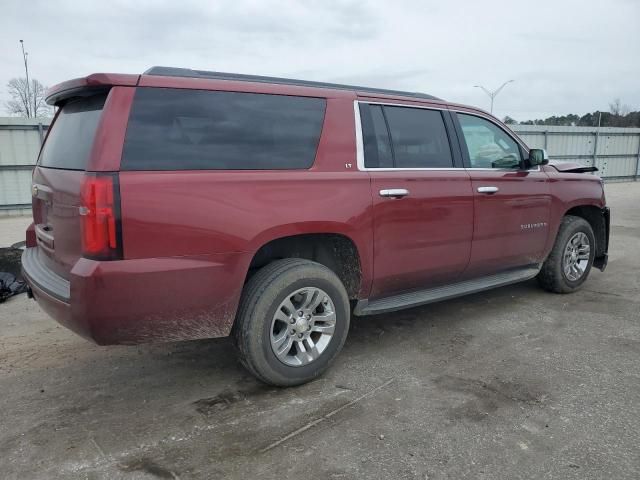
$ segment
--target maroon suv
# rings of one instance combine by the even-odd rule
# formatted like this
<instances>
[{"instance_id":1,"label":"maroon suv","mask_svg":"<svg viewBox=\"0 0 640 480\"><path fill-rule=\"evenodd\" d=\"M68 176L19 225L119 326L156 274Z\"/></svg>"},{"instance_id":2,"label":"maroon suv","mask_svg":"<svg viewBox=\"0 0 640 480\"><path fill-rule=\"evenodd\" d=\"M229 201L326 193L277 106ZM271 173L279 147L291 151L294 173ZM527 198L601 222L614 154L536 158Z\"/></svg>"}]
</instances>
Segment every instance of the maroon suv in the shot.
<instances>
[{"instance_id":1,"label":"maroon suv","mask_svg":"<svg viewBox=\"0 0 640 480\"><path fill-rule=\"evenodd\" d=\"M233 335L243 364L263 381L280 386L304 383L323 372L341 349L348 331L350 316L382 313L437 301L537 277L544 289L565 293L580 288L592 267L606 268L610 219L600 179L576 165L549 165L544 150L529 150L515 134L488 113L422 94L276 78L154 67L142 75L96 74L62 83L49 91L47 102L59 107L33 174L33 223L29 228L22 266L33 295L44 310L62 324L101 345L193 339Z\"/></svg>"}]
</instances>

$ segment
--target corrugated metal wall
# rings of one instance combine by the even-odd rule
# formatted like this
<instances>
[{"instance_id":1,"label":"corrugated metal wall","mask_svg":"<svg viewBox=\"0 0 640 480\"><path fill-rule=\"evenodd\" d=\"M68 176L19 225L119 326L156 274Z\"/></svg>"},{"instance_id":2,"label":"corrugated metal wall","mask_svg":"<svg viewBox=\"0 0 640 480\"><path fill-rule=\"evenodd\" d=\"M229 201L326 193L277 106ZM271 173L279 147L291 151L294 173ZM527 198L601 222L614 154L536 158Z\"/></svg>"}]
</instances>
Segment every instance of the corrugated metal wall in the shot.
<instances>
[{"instance_id":1,"label":"corrugated metal wall","mask_svg":"<svg viewBox=\"0 0 640 480\"><path fill-rule=\"evenodd\" d=\"M640 174L640 128L625 128L603 127L599 129L592 127L576 127L512 125L512 129L532 148L545 148L551 159L575 162L591 166L595 165L599 170L598 175L608 179L629 180L637 179Z\"/></svg>"},{"instance_id":2,"label":"corrugated metal wall","mask_svg":"<svg viewBox=\"0 0 640 480\"><path fill-rule=\"evenodd\" d=\"M599 175L612 180L637 180L640 176L640 128L610 128L538 126L524 125L512 125L512 129L532 148L546 148L551 159L573 161L587 165L594 165L599 168ZM45 135L50 119L0 118L0 215L29 213L31 198L30 188L31 180L31 171L37 158L41 139Z\"/></svg>"},{"instance_id":3,"label":"corrugated metal wall","mask_svg":"<svg viewBox=\"0 0 640 480\"><path fill-rule=\"evenodd\" d=\"M29 214L31 206L31 172L36 161L42 139L46 132L51 119L0 118L0 215L6 215Z\"/></svg>"}]
</instances>

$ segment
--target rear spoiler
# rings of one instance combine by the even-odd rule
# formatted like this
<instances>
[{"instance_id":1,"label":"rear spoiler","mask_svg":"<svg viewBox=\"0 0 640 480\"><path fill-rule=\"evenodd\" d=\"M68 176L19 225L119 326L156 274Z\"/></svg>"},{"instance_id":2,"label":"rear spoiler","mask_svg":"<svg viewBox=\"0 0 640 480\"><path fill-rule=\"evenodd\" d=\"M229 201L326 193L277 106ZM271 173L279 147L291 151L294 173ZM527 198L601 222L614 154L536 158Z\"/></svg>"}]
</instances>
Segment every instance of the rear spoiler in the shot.
<instances>
[{"instance_id":1,"label":"rear spoiler","mask_svg":"<svg viewBox=\"0 0 640 480\"><path fill-rule=\"evenodd\" d=\"M586 173L597 172L598 168L594 166L587 166L576 163L566 162L560 162L558 163L550 163L549 166L553 167L558 171L562 173Z\"/></svg>"},{"instance_id":2,"label":"rear spoiler","mask_svg":"<svg viewBox=\"0 0 640 480\"><path fill-rule=\"evenodd\" d=\"M137 86L141 75L133 74L124 74L96 73L88 76L74 79L63 82L52 87L46 92L46 103L50 105L57 105L71 98L81 97L95 94L107 90L113 86Z\"/></svg>"}]
</instances>

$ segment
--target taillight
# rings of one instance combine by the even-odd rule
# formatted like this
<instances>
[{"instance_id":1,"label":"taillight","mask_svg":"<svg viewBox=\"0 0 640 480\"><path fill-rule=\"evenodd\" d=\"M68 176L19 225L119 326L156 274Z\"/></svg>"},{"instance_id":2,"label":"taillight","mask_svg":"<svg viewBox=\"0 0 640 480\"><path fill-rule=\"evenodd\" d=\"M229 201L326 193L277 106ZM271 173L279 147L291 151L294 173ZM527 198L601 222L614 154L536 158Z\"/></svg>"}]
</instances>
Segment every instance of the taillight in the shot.
<instances>
[{"instance_id":1,"label":"taillight","mask_svg":"<svg viewBox=\"0 0 640 480\"><path fill-rule=\"evenodd\" d=\"M87 173L82 187L80 207L83 257L101 260L122 259L122 246L120 229L119 188L117 174L99 174Z\"/></svg>"}]
</instances>

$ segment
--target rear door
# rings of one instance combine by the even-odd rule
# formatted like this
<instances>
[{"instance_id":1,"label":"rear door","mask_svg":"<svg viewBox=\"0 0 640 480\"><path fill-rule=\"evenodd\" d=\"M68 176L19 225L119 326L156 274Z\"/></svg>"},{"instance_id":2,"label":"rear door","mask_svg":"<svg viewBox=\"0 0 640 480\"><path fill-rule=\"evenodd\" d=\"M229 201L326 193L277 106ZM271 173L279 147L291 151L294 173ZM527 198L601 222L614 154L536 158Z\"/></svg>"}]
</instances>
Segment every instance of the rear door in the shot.
<instances>
[{"instance_id":1,"label":"rear door","mask_svg":"<svg viewBox=\"0 0 640 480\"><path fill-rule=\"evenodd\" d=\"M361 145L363 154L358 156L359 168L368 171L371 177L374 214L374 280L370 298L378 298L401 291L421 288L453 282L466 267L470 255L473 219L473 197L469 175L462 167L458 150L451 148L450 135L454 135L448 112L435 108L385 104L362 101L356 113L362 124L363 140Z\"/></svg>"},{"instance_id":2,"label":"rear door","mask_svg":"<svg viewBox=\"0 0 640 480\"><path fill-rule=\"evenodd\" d=\"M105 102L106 92L69 101L59 111L51 127L39 156L38 163L34 171L32 186L34 223L40 261L51 270L63 278L68 279L71 268L82 254L79 207L81 189L94 140Z\"/></svg>"},{"instance_id":3,"label":"rear door","mask_svg":"<svg viewBox=\"0 0 640 480\"><path fill-rule=\"evenodd\" d=\"M459 134L463 158L471 179L474 197L474 231L471 258L465 277L475 277L494 273L504 270L538 263L543 260L543 252L549 232L549 220L551 200L547 175L537 167L530 169L523 168L524 148L508 131L488 117L465 112L458 112L453 114Z\"/></svg>"}]
</instances>

